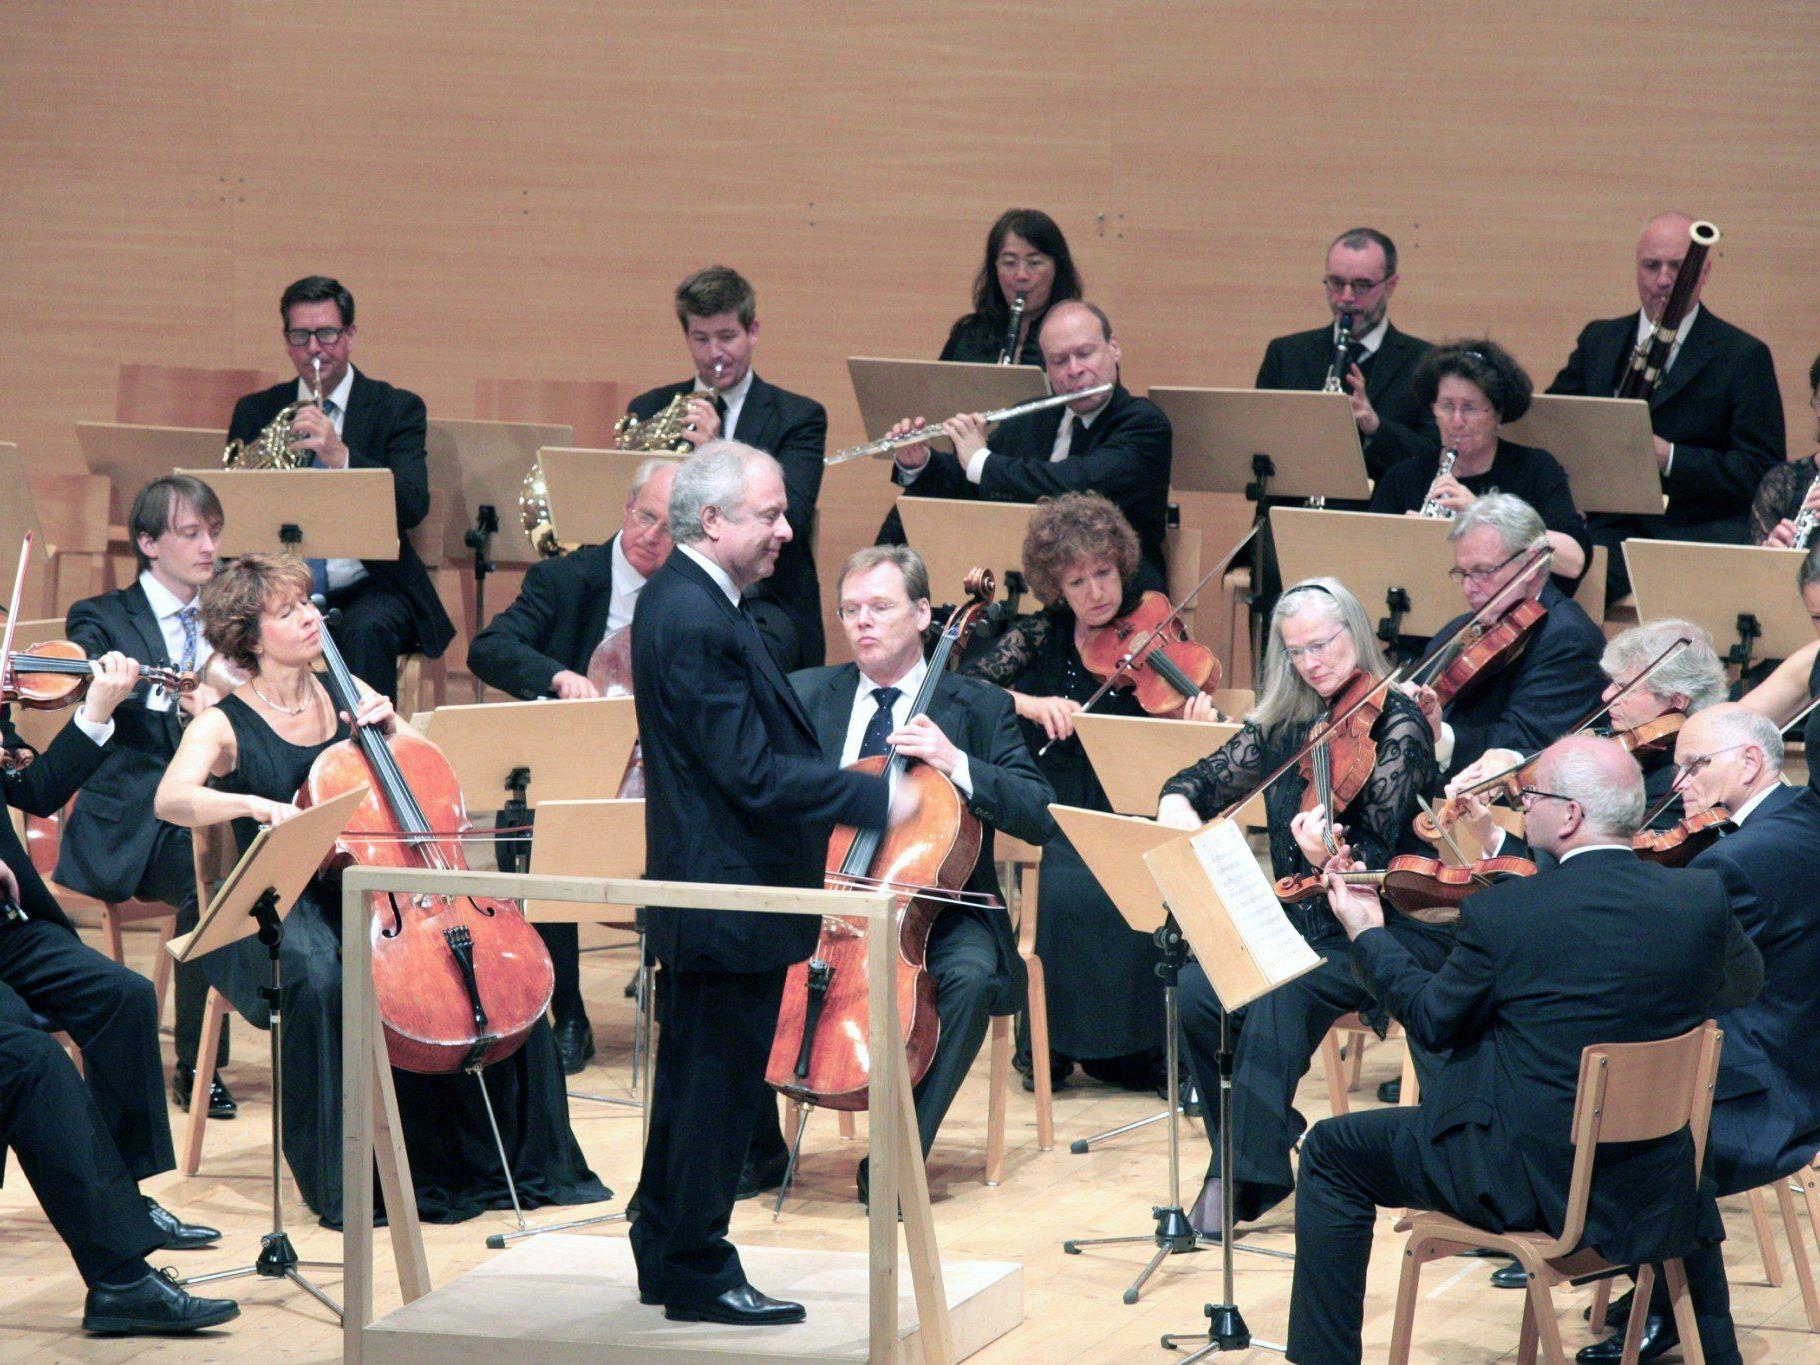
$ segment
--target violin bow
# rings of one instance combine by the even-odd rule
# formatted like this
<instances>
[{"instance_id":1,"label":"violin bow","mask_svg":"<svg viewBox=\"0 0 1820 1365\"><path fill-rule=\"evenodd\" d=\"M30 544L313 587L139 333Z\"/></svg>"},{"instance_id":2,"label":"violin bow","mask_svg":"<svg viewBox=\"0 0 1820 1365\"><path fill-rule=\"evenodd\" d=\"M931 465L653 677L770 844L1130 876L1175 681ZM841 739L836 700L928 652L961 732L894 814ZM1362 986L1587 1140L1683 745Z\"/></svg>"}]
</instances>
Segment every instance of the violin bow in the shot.
<instances>
[{"instance_id":1,"label":"violin bow","mask_svg":"<svg viewBox=\"0 0 1820 1365\"><path fill-rule=\"evenodd\" d=\"M1458 859L1459 866L1466 870L1480 885L1488 887L1494 885L1489 878L1473 870L1473 864L1479 860L1468 858L1453 836L1450 829L1441 822L1437 813L1427 798L1418 795L1416 799L1419 807L1434 824L1446 849Z\"/></svg>"},{"instance_id":2,"label":"violin bow","mask_svg":"<svg viewBox=\"0 0 1820 1365\"><path fill-rule=\"evenodd\" d=\"M23 537L16 573L15 581L7 611L7 619L3 634L0 634L0 685L13 674L12 663L13 644L18 618L18 612L29 561L29 552L34 540L34 532L28 530Z\"/></svg>"},{"instance_id":3,"label":"violin bow","mask_svg":"<svg viewBox=\"0 0 1820 1365\"><path fill-rule=\"evenodd\" d=\"M1534 548L1515 574L1479 608L1460 622L1416 669L1411 682L1423 687L1450 665L1463 647L1462 642L1466 632L1486 619L1489 612L1493 618L1515 603L1506 600L1506 595L1526 581L1538 565L1546 563L1554 553L1551 545L1545 543Z\"/></svg>"}]
</instances>

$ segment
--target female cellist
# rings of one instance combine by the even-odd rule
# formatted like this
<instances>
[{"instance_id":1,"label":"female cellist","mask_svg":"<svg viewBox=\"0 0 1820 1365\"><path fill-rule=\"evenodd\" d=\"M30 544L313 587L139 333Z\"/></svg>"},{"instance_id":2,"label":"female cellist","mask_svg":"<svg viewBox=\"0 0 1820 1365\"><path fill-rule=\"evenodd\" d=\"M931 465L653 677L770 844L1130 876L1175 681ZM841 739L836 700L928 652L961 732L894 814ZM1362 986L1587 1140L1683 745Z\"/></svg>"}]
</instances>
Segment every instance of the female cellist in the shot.
<instances>
[{"instance_id":1,"label":"female cellist","mask_svg":"<svg viewBox=\"0 0 1820 1365\"><path fill-rule=\"evenodd\" d=\"M1163 787L1156 818L1163 824L1190 829L1242 799L1307 741L1315 724L1331 719L1390 672L1362 605L1337 579L1321 578L1300 582L1280 596L1272 612L1263 669L1264 691L1238 733L1218 750L1170 779ZM1330 1025L1346 1012L1371 1009L1372 999L1351 973L1345 937L1321 895L1284 907L1292 922L1327 962L1243 1010L1235 1057L1234 1104L1237 1217L1253 1220L1292 1192L1290 1149L1306 1123L1292 1107L1295 1088ZM1264 792L1272 867L1278 878L1317 871L1331 856L1330 838L1343 840L1368 867L1383 868L1392 854L1428 852L1409 829L1418 799L1438 781L1431 733L1414 700L1385 685L1359 714L1335 742L1365 746L1370 766L1330 791L1334 811L1319 802L1309 774L1292 767ZM1181 975L1179 992L1184 1034L1201 1093L1216 1093L1219 1006L1203 967L1191 962ZM1420 961L1432 966L1444 956L1453 938L1451 927L1398 916L1390 925ZM1217 1141L1205 1186L1189 1217L1202 1232L1220 1226L1220 1178Z\"/></svg>"},{"instance_id":2,"label":"female cellist","mask_svg":"<svg viewBox=\"0 0 1820 1365\"><path fill-rule=\"evenodd\" d=\"M292 801L318 754L351 732L347 713L338 714L315 667L321 655L322 617L309 600L310 574L303 562L252 553L222 568L201 595L203 628L215 647L250 679L190 724L154 799L158 817L191 828L232 821L239 848L249 845L259 828L297 815ZM312 884L286 921L282 949L286 996L284 1152L306 1202L326 1227L341 1225L340 893L327 877ZM479 1094L465 1075L415 1075L395 1069L393 1075L420 1214L428 1222L456 1222L511 1203ZM519 1052L483 1072L524 1206L592 1202L610 1195L588 1169L569 1127L563 1075L548 1025L540 1020ZM264 948L250 937L202 959L212 983L256 1026L265 1027L269 1012L256 991L269 980ZM360 721L389 733L397 727L389 700L361 683Z\"/></svg>"}]
</instances>

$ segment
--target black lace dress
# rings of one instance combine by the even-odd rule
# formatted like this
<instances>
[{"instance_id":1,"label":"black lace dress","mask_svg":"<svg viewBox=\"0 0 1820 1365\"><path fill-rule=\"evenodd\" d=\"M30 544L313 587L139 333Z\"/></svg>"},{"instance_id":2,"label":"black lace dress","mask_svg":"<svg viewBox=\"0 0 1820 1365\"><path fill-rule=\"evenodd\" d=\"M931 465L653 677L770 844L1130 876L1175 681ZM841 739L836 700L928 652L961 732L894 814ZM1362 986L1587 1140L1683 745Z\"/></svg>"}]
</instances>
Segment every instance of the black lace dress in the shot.
<instances>
[{"instance_id":1,"label":"black lace dress","mask_svg":"<svg viewBox=\"0 0 1820 1365\"><path fill-rule=\"evenodd\" d=\"M1158 957L1150 936L1131 930L1062 832L1043 847L1037 949L1045 968L1051 1049L1056 1059L1099 1060L1160 1053L1164 1038L1161 985L1155 973ZM1019 618L984 657L962 669L998 685L1030 695L1063 696L1085 703L1100 683L1081 663L1074 645L1075 616L1064 608L1054 608ZM1037 760L1059 803L1101 811L1112 809L1078 736L1054 744ZM1144 715L1129 691L1114 690L1094 706L1097 714ZM1048 741L1040 725L1019 719L1033 754Z\"/></svg>"},{"instance_id":2,"label":"black lace dress","mask_svg":"<svg viewBox=\"0 0 1820 1365\"><path fill-rule=\"evenodd\" d=\"M305 1201L327 1226L340 1226L342 1214L340 890L337 878L314 881L284 922L281 964L284 980L284 1153ZM476 1082L469 1075L423 1076L393 1069L393 1080L421 1218L436 1223L460 1222L488 1209L510 1209L511 1201ZM570 1128L564 1075L548 1023L540 1020L519 1052L483 1072L524 1207L603 1201L612 1196L589 1169ZM298 746L278 736L252 706L232 694L219 703L237 738L237 767L210 785L223 791L289 802L297 792L318 753L349 733L345 723L323 744ZM269 983L269 957L256 938L249 937L201 959L211 981L255 1027L269 1027L269 1010L257 992ZM236 845L244 852L258 832L255 821L235 820Z\"/></svg>"}]
</instances>

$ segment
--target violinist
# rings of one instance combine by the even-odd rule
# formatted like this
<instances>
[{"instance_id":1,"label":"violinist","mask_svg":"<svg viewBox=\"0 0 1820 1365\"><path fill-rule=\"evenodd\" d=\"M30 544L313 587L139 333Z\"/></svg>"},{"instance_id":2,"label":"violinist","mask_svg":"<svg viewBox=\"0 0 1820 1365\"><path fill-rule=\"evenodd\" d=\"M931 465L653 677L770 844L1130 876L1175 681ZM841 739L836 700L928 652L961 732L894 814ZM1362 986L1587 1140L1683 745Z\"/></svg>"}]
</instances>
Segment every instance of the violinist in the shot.
<instances>
[{"instance_id":1,"label":"violinist","mask_svg":"<svg viewBox=\"0 0 1820 1365\"><path fill-rule=\"evenodd\" d=\"M604 545L588 546L535 565L528 571L518 598L473 639L469 652L469 667L481 680L516 697L590 698L602 694L588 675L592 655L608 633L629 627L639 591L672 552L667 506L677 464L673 459L653 458L637 466L625 506L621 530ZM578 930L575 924L541 923L536 926L551 954L555 974L554 1031L566 1074L580 1072L596 1049L580 990Z\"/></svg>"},{"instance_id":2,"label":"violinist","mask_svg":"<svg viewBox=\"0 0 1820 1365\"><path fill-rule=\"evenodd\" d=\"M792 673L791 681L814 724L823 755L845 766L891 747L946 774L982 823L983 840L966 891L1001 899L992 856L995 827L1032 844L1045 844L1056 830L1046 808L1054 798L1019 730L1011 700L1004 691L974 678L943 674L927 711L912 718L909 713L926 673L921 641L931 617L928 571L916 551L904 545L862 548L847 560L838 583L838 615L856 662ZM914 1092L918 1127L925 1156L983 1041L990 1016L1015 1013L1023 1004L1024 975L1007 912L1001 905L950 905L937 916L926 946L925 964L936 980L939 1033L933 1060ZM743 1178L742 1191L768 1188L780 1179L788 1157L773 1105L766 1104ZM859 1199L868 1198L867 1164L862 1160L858 1175Z\"/></svg>"},{"instance_id":3,"label":"violinist","mask_svg":"<svg viewBox=\"0 0 1820 1365\"><path fill-rule=\"evenodd\" d=\"M964 670L1007 689L1031 749L1044 750L1036 761L1062 804L1109 812L1109 801L1074 730L1073 718L1101 684L1081 659L1096 631L1135 608L1141 595L1131 586L1139 562L1138 539L1120 509L1098 494L1074 493L1040 501L1028 524L1021 555L1026 581L1046 609L1018 618L987 654ZM1064 1086L1077 1060L1090 1077L1133 1089L1152 1089L1161 1075L1163 1039L1162 1001L1151 938L1131 930L1067 839L1058 831L1044 849L1037 948L1046 969L1053 1083ZM1144 715L1132 691L1113 689L1094 708L1115 715ZM1187 719L1210 720L1216 716L1209 697L1188 703Z\"/></svg>"},{"instance_id":4,"label":"violinist","mask_svg":"<svg viewBox=\"0 0 1820 1365\"><path fill-rule=\"evenodd\" d=\"M1820 692L1820 638L1795 650L1764 680L1743 697L1740 704L1767 717L1786 730ZM1798 593L1816 632L1820 637L1820 543L1816 543L1803 559L1797 573ZM1820 794L1820 707L1807 712L1801 735L1808 756L1808 786Z\"/></svg>"},{"instance_id":5,"label":"violinist","mask_svg":"<svg viewBox=\"0 0 1820 1365\"><path fill-rule=\"evenodd\" d=\"M1813 1160L1820 1147L1820 1056L1811 1044L1820 1023L1820 904L1813 892L1820 879L1820 797L1781 781L1782 742L1775 723L1736 704L1719 704L1689 718L1678 735L1675 756L1689 810L1729 809L1731 832L1694 857L1689 867L1719 874L1735 918L1762 957L1762 989L1751 999L1722 1009L1714 1016L1725 1035L1707 1142L1707 1171L1721 1197L1776 1184ZM1738 1361L1722 1255L1718 1244L1707 1241L1683 1259L1704 1352L1708 1361ZM1678 1342L1676 1328L1665 1293L1652 1301L1640 1358L1647 1359ZM1623 1332L1580 1352L1582 1362L1620 1359Z\"/></svg>"},{"instance_id":6,"label":"violinist","mask_svg":"<svg viewBox=\"0 0 1820 1365\"><path fill-rule=\"evenodd\" d=\"M1456 691L1445 702L1433 683L1408 686L1434 731L1437 758L1445 774L1459 773L1492 746L1534 753L1595 707L1606 681L1598 663L1605 645L1603 634L1580 607L1552 584L1535 552L1548 546L1547 529L1533 507L1509 493L1490 493L1465 506L1447 532L1454 565L1450 570L1473 614L1488 609L1479 621L1488 642L1501 624L1507 643L1478 659L1463 652L1447 670L1460 676ZM1436 655L1444 640L1467 641L1472 634L1454 635L1464 616L1449 622L1435 638L1422 664L1431 666L1442 662Z\"/></svg>"},{"instance_id":7,"label":"violinist","mask_svg":"<svg viewBox=\"0 0 1820 1365\"><path fill-rule=\"evenodd\" d=\"M338 713L317 671L323 617L310 601L310 570L297 559L250 553L221 568L201 594L202 628L217 650L250 679L190 723L154 799L157 817L192 829L231 821L237 846L244 852L262 825L278 824L298 814L294 799L318 754L350 733L348 715ZM340 893L332 876L313 881L285 920L281 952L284 980L283 1151L306 1203L329 1228L342 1223ZM421 1075L395 1070L393 1076L420 1216L428 1222L456 1222L512 1203L480 1097L466 1075ZM587 1168L569 1127L560 1063L547 1024L540 1021L520 1050L483 1071L522 1204L528 1207L598 1201L609 1195ZM269 1008L258 992L271 980L266 948L249 936L202 959L210 981L255 1028L269 1026ZM390 734L398 725L389 700L361 682L360 720Z\"/></svg>"},{"instance_id":8,"label":"violinist","mask_svg":"<svg viewBox=\"0 0 1820 1365\"><path fill-rule=\"evenodd\" d=\"M1338 701L1390 672L1364 610L1354 595L1335 579L1310 579L1283 592L1272 610L1260 699L1237 736L1163 785L1156 818L1163 824L1190 830L1241 799L1308 739L1312 726L1333 715ZM1240 1012L1233 1090L1236 1217L1252 1221L1292 1193L1291 1149L1307 1123L1292 1106L1296 1087L1333 1020L1373 1004L1346 962L1345 941L1321 896L1285 906L1293 924L1327 962ZM1340 742L1368 746L1369 768L1351 791L1330 792L1335 810L1322 805L1308 775L1293 767L1264 792L1273 872L1279 877L1317 872L1332 855L1328 836L1347 845L1371 868L1383 868L1394 853L1424 851L1409 827L1419 797L1437 781L1432 735L1413 700L1385 686L1380 713ZM1203 1095L1218 1091L1219 1003L1199 962L1183 970L1178 991L1186 1046ZM1420 961L1437 964L1453 941L1451 926L1397 915L1392 929ZM1217 1139L1205 1185L1189 1216L1203 1233L1219 1228L1221 1200Z\"/></svg>"}]
</instances>

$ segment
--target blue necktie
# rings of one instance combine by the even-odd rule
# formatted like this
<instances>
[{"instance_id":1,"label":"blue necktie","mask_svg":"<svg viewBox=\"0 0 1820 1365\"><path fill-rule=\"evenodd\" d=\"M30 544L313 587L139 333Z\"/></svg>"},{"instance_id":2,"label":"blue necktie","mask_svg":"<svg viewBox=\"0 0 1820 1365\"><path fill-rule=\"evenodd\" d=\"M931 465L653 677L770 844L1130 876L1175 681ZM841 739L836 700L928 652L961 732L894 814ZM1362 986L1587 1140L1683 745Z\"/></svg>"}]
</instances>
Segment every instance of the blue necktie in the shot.
<instances>
[{"instance_id":1,"label":"blue necktie","mask_svg":"<svg viewBox=\"0 0 1820 1365\"><path fill-rule=\"evenodd\" d=\"M179 670L186 671L194 670L197 660L199 640L198 608L193 604L182 608L178 614L179 621L183 631L183 645L181 657L178 663Z\"/></svg>"},{"instance_id":2,"label":"blue necktie","mask_svg":"<svg viewBox=\"0 0 1820 1365\"><path fill-rule=\"evenodd\" d=\"M878 709L869 721L859 748L859 759L887 753L887 738L896 728L891 709L901 693L896 687L882 687L874 689L872 694L878 705Z\"/></svg>"}]
</instances>

